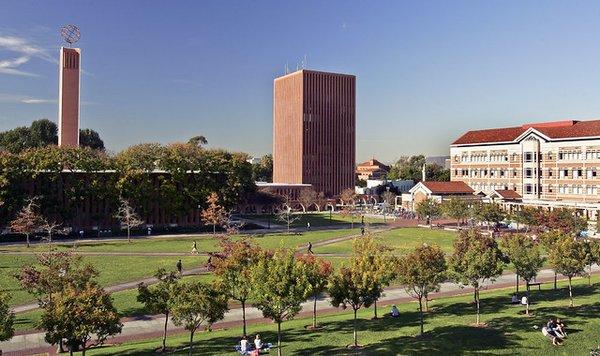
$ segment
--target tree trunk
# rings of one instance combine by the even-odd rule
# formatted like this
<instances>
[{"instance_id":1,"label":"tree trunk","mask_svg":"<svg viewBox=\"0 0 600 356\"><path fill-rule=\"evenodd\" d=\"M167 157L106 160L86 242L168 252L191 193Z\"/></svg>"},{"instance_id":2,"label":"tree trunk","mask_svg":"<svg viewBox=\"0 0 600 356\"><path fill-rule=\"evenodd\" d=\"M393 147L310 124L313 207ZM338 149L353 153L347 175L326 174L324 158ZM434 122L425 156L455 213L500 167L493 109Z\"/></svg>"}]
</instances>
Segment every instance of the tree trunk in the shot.
<instances>
[{"instance_id":1,"label":"tree trunk","mask_svg":"<svg viewBox=\"0 0 600 356\"><path fill-rule=\"evenodd\" d=\"M378 319L377 312L377 300L375 300L374 303L374 319Z\"/></svg>"},{"instance_id":2,"label":"tree trunk","mask_svg":"<svg viewBox=\"0 0 600 356\"><path fill-rule=\"evenodd\" d=\"M130 234L130 228L128 225L127 230L127 237L128 243L131 243Z\"/></svg>"},{"instance_id":3,"label":"tree trunk","mask_svg":"<svg viewBox=\"0 0 600 356\"><path fill-rule=\"evenodd\" d=\"M590 286L592 285L591 281L592 267L592 263L590 263L589 268L588 281L588 285Z\"/></svg>"},{"instance_id":4,"label":"tree trunk","mask_svg":"<svg viewBox=\"0 0 600 356\"><path fill-rule=\"evenodd\" d=\"M557 274L558 273L554 272L554 290L558 289L557 288Z\"/></svg>"},{"instance_id":5,"label":"tree trunk","mask_svg":"<svg viewBox=\"0 0 600 356\"><path fill-rule=\"evenodd\" d=\"M241 301L242 309L243 327L243 336L246 336L246 321L245 304L245 300L243 300Z\"/></svg>"},{"instance_id":6,"label":"tree trunk","mask_svg":"<svg viewBox=\"0 0 600 356\"><path fill-rule=\"evenodd\" d=\"M82 344L82 348L81 353L82 356L85 356L86 348L86 342L85 340Z\"/></svg>"},{"instance_id":7,"label":"tree trunk","mask_svg":"<svg viewBox=\"0 0 600 356\"><path fill-rule=\"evenodd\" d=\"M317 313L317 298L318 294L316 292L314 295L313 312L313 329L316 329L317 327L317 321L316 317Z\"/></svg>"},{"instance_id":8,"label":"tree trunk","mask_svg":"<svg viewBox=\"0 0 600 356\"><path fill-rule=\"evenodd\" d=\"M165 313L165 319L163 336L162 345L162 350L163 352L166 350L166 346L167 330L168 324L169 312Z\"/></svg>"},{"instance_id":9,"label":"tree trunk","mask_svg":"<svg viewBox=\"0 0 600 356\"><path fill-rule=\"evenodd\" d=\"M189 355L192 356L193 352L193 340L194 332L192 332L194 331L190 332L190 336L189 349Z\"/></svg>"},{"instance_id":10,"label":"tree trunk","mask_svg":"<svg viewBox=\"0 0 600 356\"><path fill-rule=\"evenodd\" d=\"M420 320L420 335L422 336L424 333L424 321L423 310L422 301L422 297L419 298L419 302Z\"/></svg>"},{"instance_id":11,"label":"tree trunk","mask_svg":"<svg viewBox=\"0 0 600 356\"><path fill-rule=\"evenodd\" d=\"M72 346L69 346L69 355L71 356L75 355L74 354Z\"/></svg>"},{"instance_id":12,"label":"tree trunk","mask_svg":"<svg viewBox=\"0 0 600 356\"><path fill-rule=\"evenodd\" d=\"M526 280L526 294L527 298L526 309L526 315L529 316L529 312L530 298L530 291L529 280Z\"/></svg>"},{"instance_id":13,"label":"tree trunk","mask_svg":"<svg viewBox=\"0 0 600 356\"><path fill-rule=\"evenodd\" d=\"M572 277L569 276L568 278L569 284L569 291L570 305L568 306L573 307L574 305L573 301L572 286Z\"/></svg>"},{"instance_id":14,"label":"tree trunk","mask_svg":"<svg viewBox=\"0 0 600 356\"><path fill-rule=\"evenodd\" d=\"M278 351L278 356L282 356L281 343L281 321L278 321L277 339Z\"/></svg>"},{"instance_id":15,"label":"tree trunk","mask_svg":"<svg viewBox=\"0 0 600 356\"><path fill-rule=\"evenodd\" d=\"M217 234L216 233L216 224L213 223L213 235Z\"/></svg>"},{"instance_id":16,"label":"tree trunk","mask_svg":"<svg viewBox=\"0 0 600 356\"><path fill-rule=\"evenodd\" d=\"M354 309L354 318L353 327L353 331L354 347L358 347L357 338L357 311L358 310Z\"/></svg>"},{"instance_id":17,"label":"tree trunk","mask_svg":"<svg viewBox=\"0 0 600 356\"><path fill-rule=\"evenodd\" d=\"M477 287L475 291L476 306L477 312L476 323L477 327L480 323L480 307L479 294L479 290Z\"/></svg>"},{"instance_id":18,"label":"tree trunk","mask_svg":"<svg viewBox=\"0 0 600 356\"><path fill-rule=\"evenodd\" d=\"M518 295L519 291L519 276L520 275L516 274L516 292Z\"/></svg>"},{"instance_id":19,"label":"tree trunk","mask_svg":"<svg viewBox=\"0 0 600 356\"><path fill-rule=\"evenodd\" d=\"M30 243L29 234L26 234L26 240L27 248L31 247L30 246Z\"/></svg>"}]
</instances>

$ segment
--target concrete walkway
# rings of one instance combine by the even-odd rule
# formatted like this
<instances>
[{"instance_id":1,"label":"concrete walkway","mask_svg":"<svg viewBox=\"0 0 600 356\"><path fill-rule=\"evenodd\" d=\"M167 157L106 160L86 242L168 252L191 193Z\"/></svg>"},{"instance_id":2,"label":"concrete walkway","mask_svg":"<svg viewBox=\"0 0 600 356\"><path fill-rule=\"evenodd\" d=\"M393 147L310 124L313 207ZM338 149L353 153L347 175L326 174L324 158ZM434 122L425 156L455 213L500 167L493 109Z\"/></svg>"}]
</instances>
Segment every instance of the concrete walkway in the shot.
<instances>
[{"instance_id":1,"label":"concrete walkway","mask_svg":"<svg viewBox=\"0 0 600 356\"><path fill-rule=\"evenodd\" d=\"M164 320L163 316L144 316L134 319L124 319L122 333L114 338L107 340L107 344L156 337L162 334ZM43 332L35 332L33 333L14 336L11 340L0 343L0 348L8 355L28 355L33 353L44 352L54 353L55 348L45 342ZM407 302L412 299L402 287L393 287L385 290L384 296L377 302L382 307L389 304ZM221 327L232 327L241 325L242 313L241 309L236 308L230 310L222 321L214 325L215 329ZM514 286L516 275L509 273L501 276L494 282L484 282L483 289L489 290ZM439 293L431 294L432 298L468 293L473 291L469 288L463 288L453 283L443 283ZM263 321L262 313L258 309L251 307L246 309L247 320L253 323ZM318 313L334 312L338 309L332 307L328 298L321 298L317 303ZM554 278L554 272L549 269L543 269L538 275L537 282L551 282ZM302 311L300 316L308 316L312 311L312 301L308 301L302 304ZM170 324L171 334L182 330ZM600 267L596 265L592 270L595 275L600 272ZM382 314L388 311L382 308Z\"/></svg>"}]
</instances>

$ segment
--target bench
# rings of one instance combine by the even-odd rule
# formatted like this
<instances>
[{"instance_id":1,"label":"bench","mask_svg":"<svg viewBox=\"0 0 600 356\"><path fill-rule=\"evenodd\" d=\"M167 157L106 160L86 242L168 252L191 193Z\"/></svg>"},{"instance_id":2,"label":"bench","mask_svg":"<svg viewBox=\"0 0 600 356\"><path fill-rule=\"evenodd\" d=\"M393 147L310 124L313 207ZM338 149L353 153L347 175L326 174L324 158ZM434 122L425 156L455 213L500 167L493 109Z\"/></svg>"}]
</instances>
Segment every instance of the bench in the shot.
<instances>
[{"instance_id":1,"label":"bench","mask_svg":"<svg viewBox=\"0 0 600 356\"><path fill-rule=\"evenodd\" d=\"M530 283L527 285L531 288L532 286L536 286L538 287L538 291L541 291L541 284L543 283L537 282L533 282L535 283Z\"/></svg>"}]
</instances>

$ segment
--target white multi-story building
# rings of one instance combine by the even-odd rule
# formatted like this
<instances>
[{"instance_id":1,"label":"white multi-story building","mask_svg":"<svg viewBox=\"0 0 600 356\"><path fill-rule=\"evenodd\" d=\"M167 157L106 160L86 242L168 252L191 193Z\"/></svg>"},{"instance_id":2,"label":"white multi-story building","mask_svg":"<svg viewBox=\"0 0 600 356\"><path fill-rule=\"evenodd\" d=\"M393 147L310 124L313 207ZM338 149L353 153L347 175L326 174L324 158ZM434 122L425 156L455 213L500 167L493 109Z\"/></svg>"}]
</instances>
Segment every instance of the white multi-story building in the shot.
<instances>
[{"instance_id":1,"label":"white multi-story building","mask_svg":"<svg viewBox=\"0 0 600 356\"><path fill-rule=\"evenodd\" d=\"M516 127L468 131L450 145L451 163L451 180L464 182L476 191L492 196L495 191L512 190L520 196L523 204L549 207L566 207L575 208L589 219L596 219L596 210L600 209L600 120L586 121L567 120L563 121L528 124Z\"/></svg>"}]
</instances>

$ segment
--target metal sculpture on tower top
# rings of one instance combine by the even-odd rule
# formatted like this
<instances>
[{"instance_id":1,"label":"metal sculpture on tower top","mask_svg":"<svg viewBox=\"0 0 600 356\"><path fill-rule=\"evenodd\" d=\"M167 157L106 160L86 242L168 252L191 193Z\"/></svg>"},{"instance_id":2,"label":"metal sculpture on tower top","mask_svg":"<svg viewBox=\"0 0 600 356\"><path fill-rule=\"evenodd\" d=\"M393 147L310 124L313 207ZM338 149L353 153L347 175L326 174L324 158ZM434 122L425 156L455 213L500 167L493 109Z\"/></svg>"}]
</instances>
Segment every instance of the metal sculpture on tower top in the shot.
<instances>
[{"instance_id":1,"label":"metal sculpture on tower top","mask_svg":"<svg viewBox=\"0 0 600 356\"><path fill-rule=\"evenodd\" d=\"M63 26L60 31L62 39L70 45L71 45L75 43L79 40L81 35L79 29L76 25L70 24L67 25Z\"/></svg>"}]
</instances>

